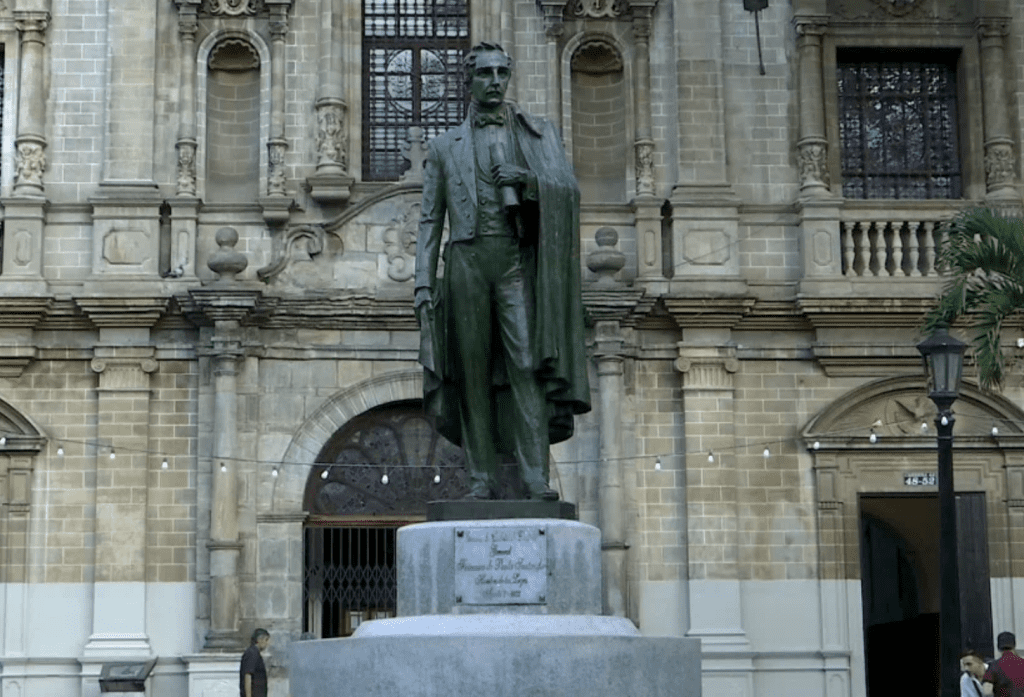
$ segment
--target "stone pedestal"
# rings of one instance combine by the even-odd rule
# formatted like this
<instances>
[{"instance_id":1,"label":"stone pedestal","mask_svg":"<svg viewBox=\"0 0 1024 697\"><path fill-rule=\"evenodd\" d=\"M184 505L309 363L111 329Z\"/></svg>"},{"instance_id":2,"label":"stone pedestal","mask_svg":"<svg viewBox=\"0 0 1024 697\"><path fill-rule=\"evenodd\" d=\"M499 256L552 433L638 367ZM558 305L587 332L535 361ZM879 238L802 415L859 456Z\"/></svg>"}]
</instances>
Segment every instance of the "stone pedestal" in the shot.
<instances>
[{"instance_id":1,"label":"stone pedestal","mask_svg":"<svg viewBox=\"0 0 1024 697\"><path fill-rule=\"evenodd\" d=\"M290 693L294 697L319 697L339 693L353 697L405 696L410 697L511 697L637 695L652 697L701 694L700 642L692 638L642 637L628 618L601 616L601 535L598 528L567 519L525 518L500 520L438 521L408 526L399 530L397 555L398 617L361 623L352 638L294 642L290 647Z\"/></svg>"}]
</instances>

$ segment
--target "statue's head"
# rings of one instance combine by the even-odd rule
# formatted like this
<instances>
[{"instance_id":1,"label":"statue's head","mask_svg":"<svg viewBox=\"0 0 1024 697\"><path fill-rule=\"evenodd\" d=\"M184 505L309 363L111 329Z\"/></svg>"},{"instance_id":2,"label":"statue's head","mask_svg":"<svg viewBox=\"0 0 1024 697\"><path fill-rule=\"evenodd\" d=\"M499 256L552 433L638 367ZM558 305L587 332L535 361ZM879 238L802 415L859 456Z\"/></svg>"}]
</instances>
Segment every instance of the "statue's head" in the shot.
<instances>
[{"instance_id":1,"label":"statue's head","mask_svg":"<svg viewBox=\"0 0 1024 697\"><path fill-rule=\"evenodd\" d=\"M481 42L472 48L466 57L464 66L466 83L474 102L485 108L495 108L503 102L512 71L512 60L500 45L496 43Z\"/></svg>"}]
</instances>

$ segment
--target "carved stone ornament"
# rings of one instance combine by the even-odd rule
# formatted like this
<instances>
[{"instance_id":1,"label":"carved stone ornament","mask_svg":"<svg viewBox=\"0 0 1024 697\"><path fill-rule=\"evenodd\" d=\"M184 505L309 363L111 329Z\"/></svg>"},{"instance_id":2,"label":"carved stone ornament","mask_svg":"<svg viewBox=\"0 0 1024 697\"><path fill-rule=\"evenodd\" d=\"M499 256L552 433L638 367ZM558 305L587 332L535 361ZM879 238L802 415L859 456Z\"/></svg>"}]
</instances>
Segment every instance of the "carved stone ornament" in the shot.
<instances>
[{"instance_id":1,"label":"carved stone ornament","mask_svg":"<svg viewBox=\"0 0 1024 697\"><path fill-rule=\"evenodd\" d=\"M272 197L277 196L282 197L286 195L285 180L285 155L287 148L287 143L279 139L272 139L267 143L268 151L268 195Z\"/></svg>"},{"instance_id":2,"label":"carved stone ornament","mask_svg":"<svg viewBox=\"0 0 1024 697\"><path fill-rule=\"evenodd\" d=\"M650 141L641 141L635 144L636 164L636 182L637 194L641 195L654 193L654 143Z\"/></svg>"},{"instance_id":3,"label":"carved stone ornament","mask_svg":"<svg viewBox=\"0 0 1024 697\"><path fill-rule=\"evenodd\" d=\"M385 250L388 258L387 274L391 280L402 282L410 280L413 276L415 271L415 259L417 239L417 226L420 214L420 204L415 204L407 208L404 216L393 218L384 233Z\"/></svg>"},{"instance_id":4,"label":"carved stone ornament","mask_svg":"<svg viewBox=\"0 0 1024 697\"><path fill-rule=\"evenodd\" d=\"M177 183L177 195L189 197L196 195L196 169L195 164L196 142L188 140L178 142Z\"/></svg>"},{"instance_id":5,"label":"carved stone ornament","mask_svg":"<svg viewBox=\"0 0 1024 697\"><path fill-rule=\"evenodd\" d=\"M972 18L968 15L970 4L961 0L829 0L829 13L839 19L857 20L864 19L909 18L917 17L930 20L964 20Z\"/></svg>"},{"instance_id":6,"label":"carved stone ornament","mask_svg":"<svg viewBox=\"0 0 1024 697\"><path fill-rule=\"evenodd\" d=\"M625 0L573 0L572 7L573 15L577 17L598 18L616 18L622 16L628 9L628 2Z\"/></svg>"},{"instance_id":7,"label":"carved stone ornament","mask_svg":"<svg viewBox=\"0 0 1024 697\"><path fill-rule=\"evenodd\" d=\"M409 126L407 141L401 145L402 156L410 162L410 167L401 175L400 180L404 182L422 182L423 178L424 164L427 156L428 150L423 134L422 128L418 126Z\"/></svg>"},{"instance_id":8,"label":"carved stone ornament","mask_svg":"<svg viewBox=\"0 0 1024 697\"><path fill-rule=\"evenodd\" d=\"M342 169L347 168L347 152L348 148L347 125L347 109L344 104L334 103L318 105L316 113L318 128L316 142L318 162L318 167L332 164L339 165Z\"/></svg>"},{"instance_id":9,"label":"carved stone ornament","mask_svg":"<svg viewBox=\"0 0 1024 697\"><path fill-rule=\"evenodd\" d=\"M800 145L798 151L798 162L800 175L801 187L823 186L828 187L829 177L827 169L827 148L824 143L813 142Z\"/></svg>"},{"instance_id":10,"label":"carved stone ornament","mask_svg":"<svg viewBox=\"0 0 1024 697\"><path fill-rule=\"evenodd\" d=\"M42 187L42 175L46 165L46 160L44 146L35 142L22 142L17 144L16 153L16 184L28 184Z\"/></svg>"},{"instance_id":11,"label":"carved stone ornament","mask_svg":"<svg viewBox=\"0 0 1024 697\"><path fill-rule=\"evenodd\" d=\"M1014 180L1014 156L1012 145L1004 143L998 143L987 146L984 160L987 186L989 190L1003 186L1012 184Z\"/></svg>"},{"instance_id":12,"label":"carved stone ornament","mask_svg":"<svg viewBox=\"0 0 1024 697\"><path fill-rule=\"evenodd\" d=\"M208 14L227 16L251 16L257 14L262 8L263 3L262 0L205 0L204 9Z\"/></svg>"},{"instance_id":13,"label":"carved stone ornament","mask_svg":"<svg viewBox=\"0 0 1024 697\"><path fill-rule=\"evenodd\" d=\"M323 227L318 225L298 225L289 229L285 238L283 254L267 266L257 270L257 275L262 282L269 283L278 276L295 260L312 260L321 255L327 247L326 233ZM336 255L341 255L343 248L340 238L335 240L333 250Z\"/></svg>"}]
</instances>

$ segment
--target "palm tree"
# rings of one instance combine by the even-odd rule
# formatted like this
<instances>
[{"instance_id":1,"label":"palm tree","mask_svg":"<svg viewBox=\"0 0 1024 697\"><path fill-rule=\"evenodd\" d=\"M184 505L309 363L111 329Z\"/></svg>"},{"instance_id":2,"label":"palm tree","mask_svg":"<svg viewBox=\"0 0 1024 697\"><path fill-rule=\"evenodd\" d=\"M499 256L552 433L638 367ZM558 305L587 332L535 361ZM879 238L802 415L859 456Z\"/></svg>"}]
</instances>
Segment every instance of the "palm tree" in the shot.
<instances>
[{"instance_id":1,"label":"palm tree","mask_svg":"<svg viewBox=\"0 0 1024 697\"><path fill-rule=\"evenodd\" d=\"M1004 360L1000 346L1001 331L1005 320L1024 309L1024 220L999 217L987 209L975 209L962 213L945 226L948 236L939 250L939 267L947 269L948 279L939 297L937 306L926 316L924 331L929 334L940 325L950 326L957 319L966 318L974 332L971 342L978 370L979 381L984 388L993 389L1001 387L1004 379Z\"/></svg>"}]
</instances>

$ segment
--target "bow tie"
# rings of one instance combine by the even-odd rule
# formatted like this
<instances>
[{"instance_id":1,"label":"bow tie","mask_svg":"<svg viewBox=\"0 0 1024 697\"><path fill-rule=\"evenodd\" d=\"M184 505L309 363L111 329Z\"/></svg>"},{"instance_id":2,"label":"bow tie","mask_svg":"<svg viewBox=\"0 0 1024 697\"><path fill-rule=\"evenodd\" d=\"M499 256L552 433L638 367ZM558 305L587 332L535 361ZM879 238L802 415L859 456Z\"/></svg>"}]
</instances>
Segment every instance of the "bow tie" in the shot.
<instances>
[{"instance_id":1,"label":"bow tie","mask_svg":"<svg viewBox=\"0 0 1024 697\"><path fill-rule=\"evenodd\" d=\"M499 112L489 113L480 112L475 115L474 126L478 128L490 125L501 126L505 125L504 113L500 111Z\"/></svg>"}]
</instances>

